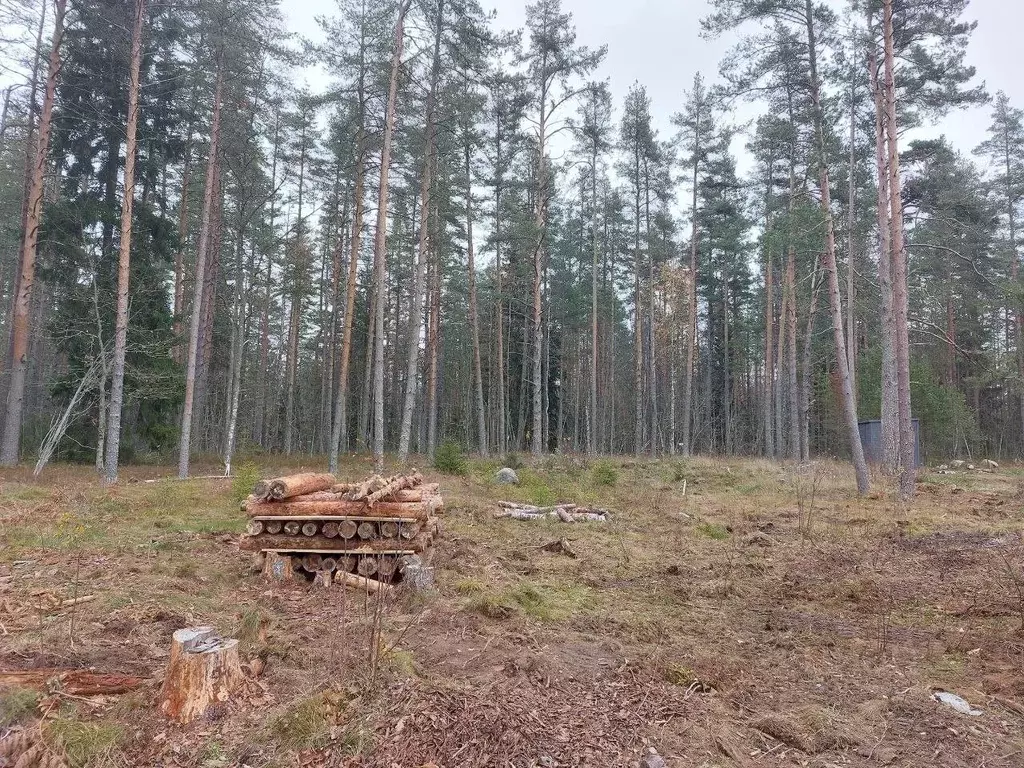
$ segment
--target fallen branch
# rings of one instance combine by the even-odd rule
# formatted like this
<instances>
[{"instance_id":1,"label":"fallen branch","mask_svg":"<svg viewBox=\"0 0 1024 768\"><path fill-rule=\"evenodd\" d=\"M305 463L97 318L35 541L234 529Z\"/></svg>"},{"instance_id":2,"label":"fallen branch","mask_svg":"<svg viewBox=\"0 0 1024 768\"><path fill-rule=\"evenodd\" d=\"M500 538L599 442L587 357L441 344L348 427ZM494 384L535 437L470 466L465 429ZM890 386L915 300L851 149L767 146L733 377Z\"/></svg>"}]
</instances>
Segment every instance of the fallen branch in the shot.
<instances>
[{"instance_id":1,"label":"fallen branch","mask_svg":"<svg viewBox=\"0 0 1024 768\"><path fill-rule=\"evenodd\" d=\"M498 501L499 511L493 515L497 518L509 518L519 520L534 521L544 519L556 519L566 523L583 522L607 522L610 514L607 510L568 503L544 507L505 501Z\"/></svg>"},{"instance_id":2,"label":"fallen branch","mask_svg":"<svg viewBox=\"0 0 1024 768\"><path fill-rule=\"evenodd\" d=\"M346 586L363 589L371 593L377 593L388 594L393 591L393 587L382 582L345 572L338 571L335 575L335 583L339 583Z\"/></svg>"},{"instance_id":3,"label":"fallen branch","mask_svg":"<svg viewBox=\"0 0 1024 768\"><path fill-rule=\"evenodd\" d=\"M85 696L121 694L135 689L146 683L148 679L132 676L91 672L83 670L46 668L23 671L0 671L0 687L15 687L28 688L44 692L55 689L70 695Z\"/></svg>"}]
</instances>

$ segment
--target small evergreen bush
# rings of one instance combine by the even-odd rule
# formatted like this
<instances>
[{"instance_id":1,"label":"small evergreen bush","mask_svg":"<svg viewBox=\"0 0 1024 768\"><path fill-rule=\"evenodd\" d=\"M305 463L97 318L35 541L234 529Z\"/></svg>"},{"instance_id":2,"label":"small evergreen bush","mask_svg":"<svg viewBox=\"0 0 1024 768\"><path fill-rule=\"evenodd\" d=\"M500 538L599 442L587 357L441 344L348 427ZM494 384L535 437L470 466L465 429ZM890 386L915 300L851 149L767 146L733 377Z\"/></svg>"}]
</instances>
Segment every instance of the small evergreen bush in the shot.
<instances>
[{"instance_id":1,"label":"small evergreen bush","mask_svg":"<svg viewBox=\"0 0 1024 768\"><path fill-rule=\"evenodd\" d=\"M613 487L617 484L618 478L618 472L609 462L601 462L594 465L591 471L592 481L596 486L609 487Z\"/></svg>"},{"instance_id":2,"label":"small evergreen bush","mask_svg":"<svg viewBox=\"0 0 1024 768\"><path fill-rule=\"evenodd\" d=\"M453 475L463 475L467 474L468 464L466 458L460 445L453 441L444 441L436 450L434 456L434 468L443 473Z\"/></svg>"}]
</instances>

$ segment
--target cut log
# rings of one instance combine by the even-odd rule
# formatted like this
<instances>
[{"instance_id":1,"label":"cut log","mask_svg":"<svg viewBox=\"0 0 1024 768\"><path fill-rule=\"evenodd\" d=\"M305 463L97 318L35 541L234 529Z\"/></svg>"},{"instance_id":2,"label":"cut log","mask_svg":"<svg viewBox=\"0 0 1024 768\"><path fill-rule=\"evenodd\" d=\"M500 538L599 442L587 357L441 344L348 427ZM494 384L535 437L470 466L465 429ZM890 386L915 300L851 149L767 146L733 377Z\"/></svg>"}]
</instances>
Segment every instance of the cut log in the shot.
<instances>
[{"instance_id":1,"label":"cut log","mask_svg":"<svg viewBox=\"0 0 1024 768\"><path fill-rule=\"evenodd\" d=\"M378 502L371 509L365 501L292 501L273 503L258 503L248 504L245 510L250 517L329 517L336 516L375 517L390 517L419 520L427 518L429 506L427 502ZM439 496L434 496L428 501L436 507L440 507Z\"/></svg>"},{"instance_id":2,"label":"cut log","mask_svg":"<svg viewBox=\"0 0 1024 768\"><path fill-rule=\"evenodd\" d=\"M336 480L333 475L327 474L307 473L282 477L271 480L269 484L269 498L276 500L281 500L304 494L328 490L335 484Z\"/></svg>"},{"instance_id":3,"label":"cut log","mask_svg":"<svg viewBox=\"0 0 1024 768\"><path fill-rule=\"evenodd\" d=\"M364 590L371 593L377 593L388 594L392 592L394 588L389 585L382 582L366 578L353 574L345 572L337 572L335 575L335 583Z\"/></svg>"},{"instance_id":4,"label":"cut log","mask_svg":"<svg viewBox=\"0 0 1024 768\"><path fill-rule=\"evenodd\" d=\"M354 520L345 520L338 524L338 528L339 536L344 539L352 539L356 535L358 528L358 522Z\"/></svg>"},{"instance_id":5,"label":"cut log","mask_svg":"<svg viewBox=\"0 0 1024 768\"><path fill-rule=\"evenodd\" d=\"M49 668L21 671L0 671L0 688L12 687L27 688L44 692L55 688L67 694L79 696L108 695L121 694L135 689L147 682L146 678L131 676L93 672L84 670Z\"/></svg>"},{"instance_id":6,"label":"cut log","mask_svg":"<svg viewBox=\"0 0 1024 768\"><path fill-rule=\"evenodd\" d=\"M238 545L242 551L250 552L262 550L279 552L314 551L366 553L399 551L404 552L421 552L432 543L432 536L427 532L422 532L410 539L399 538L395 539L329 539L321 537L294 537L283 535L273 536L265 534L256 537L242 536ZM264 576L270 566L269 559L264 568Z\"/></svg>"},{"instance_id":7,"label":"cut log","mask_svg":"<svg viewBox=\"0 0 1024 768\"><path fill-rule=\"evenodd\" d=\"M325 522L321 529L322 535L328 538L336 538L339 534L339 524L336 522Z\"/></svg>"},{"instance_id":8,"label":"cut log","mask_svg":"<svg viewBox=\"0 0 1024 768\"><path fill-rule=\"evenodd\" d=\"M403 475L397 475L389 479L384 485L367 496L366 500L369 506L373 506L376 502L392 496L399 491L409 489L421 484L423 479L418 471L414 470L411 473Z\"/></svg>"},{"instance_id":9,"label":"cut log","mask_svg":"<svg viewBox=\"0 0 1024 768\"><path fill-rule=\"evenodd\" d=\"M421 525L417 523L406 523L400 525L400 538L407 540L411 540L417 537L420 533L422 529Z\"/></svg>"},{"instance_id":10,"label":"cut log","mask_svg":"<svg viewBox=\"0 0 1024 768\"><path fill-rule=\"evenodd\" d=\"M381 556L377 561L377 575L379 579L387 582L391 581L398 568L398 558L395 556Z\"/></svg>"},{"instance_id":11,"label":"cut log","mask_svg":"<svg viewBox=\"0 0 1024 768\"><path fill-rule=\"evenodd\" d=\"M264 526L266 533L273 535L280 534L283 529L283 521L265 521Z\"/></svg>"},{"instance_id":12,"label":"cut log","mask_svg":"<svg viewBox=\"0 0 1024 768\"><path fill-rule=\"evenodd\" d=\"M329 556L324 556L321 561L320 570L327 572L333 572L337 567L337 559Z\"/></svg>"},{"instance_id":13,"label":"cut log","mask_svg":"<svg viewBox=\"0 0 1024 768\"><path fill-rule=\"evenodd\" d=\"M355 486L346 494L346 498L350 500L363 500L372 492L385 484L386 480L378 475L374 474Z\"/></svg>"},{"instance_id":14,"label":"cut log","mask_svg":"<svg viewBox=\"0 0 1024 768\"><path fill-rule=\"evenodd\" d=\"M374 522L363 521L358 524L357 531L357 536L361 539L368 540L378 538L377 526Z\"/></svg>"},{"instance_id":15,"label":"cut log","mask_svg":"<svg viewBox=\"0 0 1024 768\"><path fill-rule=\"evenodd\" d=\"M297 521L289 520L284 523L283 528L285 534L288 535L294 536L299 534L302 525Z\"/></svg>"},{"instance_id":16,"label":"cut log","mask_svg":"<svg viewBox=\"0 0 1024 768\"><path fill-rule=\"evenodd\" d=\"M290 581L294 576L293 564L292 559L289 555L282 555L275 552L267 552L264 561L262 575L267 581L276 582Z\"/></svg>"},{"instance_id":17,"label":"cut log","mask_svg":"<svg viewBox=\"0 0 1024 768\"><path fill-rule=\"evenodd\" d=\"M366 577L374 575L378 569L378 559L375 557L364 557L359 560L356 569L359 575Z\"/></svg>"},{"instance_id":18,"label":"cut log","mask_svg":"<svg viewBox=\"0 0 1024 768\"><path fill-rule=\"evenodd\" d=\"M336 572L337 574L354 572L358 561L358 557L353 555L348 555L340 554L335 556L337 561Z\"/></svg>"},{"instance_id":19,"label":"cut log","mask_svg":"<svg viewBox=\"0 0 1024 768\"><path fill-rule=\"evenodd\" d=\"M321 569L322 559L323 559L321 555L313 553L309 553L302 557L302 569L308 572L314 573Z\"/></svg>"},{"instance_id":20,"label":"cut log","mask_svg":"<svg viewBox=\"0 0 1024 768\"><path fill-rule=\"evenodd\" d=\"M165 715L184 724L196 720L213 704L226 701L244 681L239 659L238 640L220 637L212 626L203 626L176 630L173 635L169 662L160 696L161 708Z\"/></svg>"},{"instance_id":21,"label":"cut log","mask_svg":"<svg viewBox=\"0 0 1024 768\"><path fill-rule=\"evenodd\" d=\"M357 483L335 483L330 489L331 492L337 494L344 494L359 486Z\"/></svg>"},{"instance_id":22,"label":"cut log","mask_svg":"<svg viewBox=\"0 0 1024 768\"><path fill-rule=\"evenodd\" d=\"M246 532L250 535L258 535L263 532L264 528L263 522L256 520L251 520L247 523Z\"/></svg>"},{"instance_id":23,"label":"cut log","mask_svg":"<svg viewBox=\"0 0 1024 768\"><path fill-rule=\"evenodd\" d=\"M318 526L316 522L306 522L301 525L301 532L304 536L311 537L316 535L318 530Z\"/></svg>"},{"instance_id":24,"label":"cut log","mask_svg":"<svg viewBox=\"0 0 1024 768\"><path fill-rule=\"evenodd\" d=\"M258 499L266 499L270 497L270 481L266 480L259 480L255 485L252 496Z\"/></svg>"},{"instance_id":25,"label":"cut log","mask_svg":"<svg viewBox=\"0 0 1024 768\"><path fill-rule=\"evenodd\" d=\"M398 536L401 527L398 522L391 521L380 522L380 535L384 538L394 538Z\"/></svg>"}]
</instances>

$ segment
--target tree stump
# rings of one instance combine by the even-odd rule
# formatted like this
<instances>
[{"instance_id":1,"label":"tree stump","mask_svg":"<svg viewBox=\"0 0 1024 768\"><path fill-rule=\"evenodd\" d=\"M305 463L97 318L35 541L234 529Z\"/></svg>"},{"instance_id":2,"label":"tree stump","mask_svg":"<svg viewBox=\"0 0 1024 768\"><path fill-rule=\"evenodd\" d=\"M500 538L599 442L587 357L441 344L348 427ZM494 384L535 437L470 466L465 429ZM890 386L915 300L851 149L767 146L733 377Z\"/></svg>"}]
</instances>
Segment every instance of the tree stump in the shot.
<instances>
[{"instance_id":1,"label":"tree stump","mask_svg":"<svg viewBox=\"0 0 1024 768\"><path fill-rule=\"evenodd\" d=\"M183 724L191 722L201 716L212 704L225 701L240 686L244 679L239 660L238 640L221 638L211 626L203 626L176 630L173 635L170 658L160 696L161 708L165 714Z\"/></svg>"},{"instance_id":2,"label":"tree stump","mask_svg":"<svg viewBox=\"0 0 1024 768\"><path fill-rule=\"evenodd\" d=\"M289 581L294 577L293 562L291 556L287 555L282 555L275 552L267 552L263 564L262 576L268 581L275 582Z\"/></svg>"}]
</instances>

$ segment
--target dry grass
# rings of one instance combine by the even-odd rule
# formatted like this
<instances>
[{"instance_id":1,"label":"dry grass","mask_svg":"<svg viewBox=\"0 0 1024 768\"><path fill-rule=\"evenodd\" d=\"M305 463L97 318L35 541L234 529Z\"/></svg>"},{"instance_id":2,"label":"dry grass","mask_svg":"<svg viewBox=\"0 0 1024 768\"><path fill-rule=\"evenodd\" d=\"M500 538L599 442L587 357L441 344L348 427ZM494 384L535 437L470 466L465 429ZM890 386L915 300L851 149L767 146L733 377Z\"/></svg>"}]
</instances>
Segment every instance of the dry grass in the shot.
<instances>
[{"instance_id":1,"label":"dry grass","mask_svg":"<svg viewBox=\"0 0 1024 768\"><path fill-rule=\"evenodd\" d=\"M188 623L211 623L243 640L244 654L266 664L264 676L207 722L183 731L166 724L152 708L154 690L97 704L62 700L57 728L68 754L78 739L81 766L168 764L191 765L422 765L463 766L506 765L635 765L645 744L653 743L672 765L806 764L918 766L924 754L947 766L1013 766L1024 748L1023 588L1022 471L926 476L913 506L902 508L885 489L858 499L849 469L827 461L804 468L755 460L604 460L554 456L520 469L520 487L494 483L495 462L471 461L463 476L438 476L447 502L443 535L433 556L439 590L380 606L345 591L321 592L301 584L269 592L237 548L239 483L225 480L143 482L161 471L141 469L115 490L100 488L88 470L59 466L39 484L20 471L0 475L0 540L8 556L0 579L0 664L6 667L85 666L159 676L172 630ZM526 523L492 518L493 504L503 498L543 504L572 500L613 510L609 524ZM956 691L986 713L970 721L929 699L933 687ZM97 595L73 611L40 609L40 593ZM543 544L566 537L579 558L544 552ZM300 468L269 462L244 471L249 476ZM341 474L361 477L370 464L352 457Z\"/></svg>"}]
</instances>

